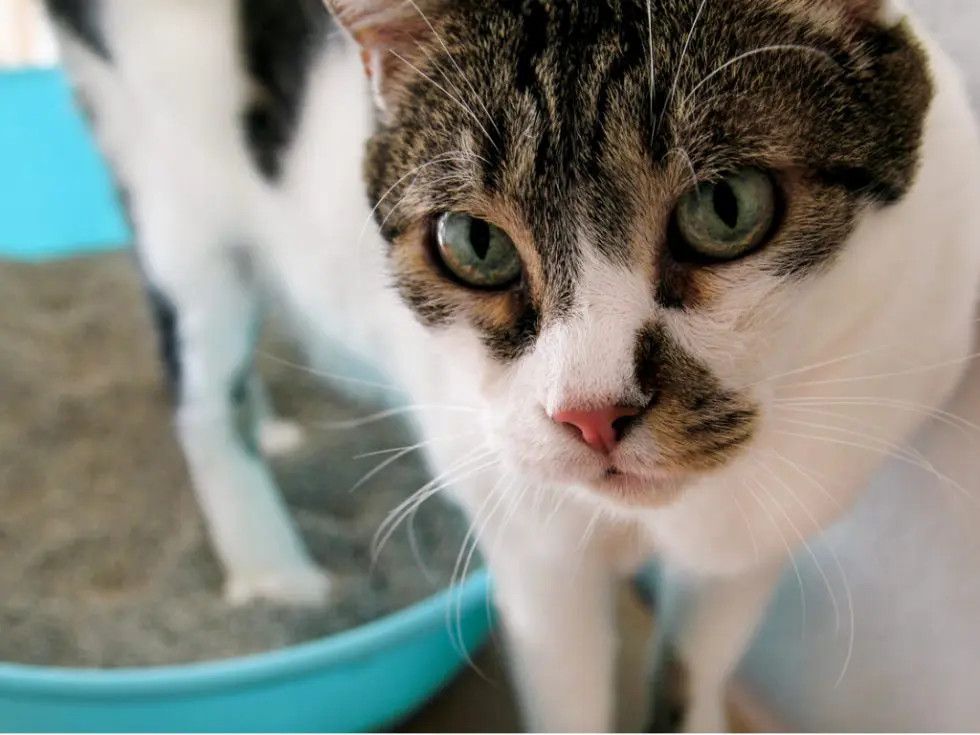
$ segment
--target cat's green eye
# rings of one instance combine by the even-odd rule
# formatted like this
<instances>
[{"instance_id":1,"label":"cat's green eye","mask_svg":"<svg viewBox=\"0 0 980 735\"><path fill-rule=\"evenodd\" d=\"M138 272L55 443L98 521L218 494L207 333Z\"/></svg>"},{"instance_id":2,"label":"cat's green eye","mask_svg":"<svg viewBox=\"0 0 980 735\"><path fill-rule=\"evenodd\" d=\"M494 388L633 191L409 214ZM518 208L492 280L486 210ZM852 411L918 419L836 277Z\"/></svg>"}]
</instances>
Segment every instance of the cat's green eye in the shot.
<instances>
[{"instance_id":1,"label":"cat's green eye","mask_svg":"<svg viewBox=\"0 0 980 735\"><path fill-rule=\"evenodd\" d=\"M730 261L744 256L762 244L770 234L776 218L777 194L775 186L769 175L755 168L746 168L715 182L702 184L682 197L676 209L676 224L685 246L696 255L711 261Z\"/></svg>"},{"instance_id":2,"label":"cat's green eye","mask_svg":"<svg viewBox=\"0 0 980 735\"><path fill-rule=\"evenodd\" d=\"M522 264L519 254L511 238L501 229L483 220L463 214L444 213L436 221L436 242L440 258L447 268L461 281L470 286L483 289L501 289L511 285L521 274Z\"/></svg>"}]
</instances>

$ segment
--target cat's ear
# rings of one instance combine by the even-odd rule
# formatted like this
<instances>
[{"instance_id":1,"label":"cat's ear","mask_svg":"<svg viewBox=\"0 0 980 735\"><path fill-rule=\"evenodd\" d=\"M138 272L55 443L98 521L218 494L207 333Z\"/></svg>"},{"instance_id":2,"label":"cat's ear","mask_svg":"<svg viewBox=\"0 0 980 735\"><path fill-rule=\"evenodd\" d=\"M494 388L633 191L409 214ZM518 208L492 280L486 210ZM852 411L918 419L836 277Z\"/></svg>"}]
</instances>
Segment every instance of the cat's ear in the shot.
<instances>
[{"instance_id":1,"label":"cat's ear","mask_svg":"<svg viewBox=\"0 0 980 735\"><path fill-rule=\"evenodd\" d=\"M396 100L398 90L411 78L418 75L417 69L424 58L423 47L434 39L433 17L436 10L436 0L324 0L326 5L340 25L359 45L364 68L374 90L377 103L383 112L390 112Z\"/></svg>"},{"instance_id":2,"label":"cat's ear","mask_svg":"<svg viewBox=\"0 0 980 735\"><path fill-rule=\"evenodd\" d=\"M906 16L908 11L903 0L831 0L832 3L842 6L845 11L853 17L861 21L875 23L887 27L893 27L902 21Z\"/></svg>"}]
</instances>

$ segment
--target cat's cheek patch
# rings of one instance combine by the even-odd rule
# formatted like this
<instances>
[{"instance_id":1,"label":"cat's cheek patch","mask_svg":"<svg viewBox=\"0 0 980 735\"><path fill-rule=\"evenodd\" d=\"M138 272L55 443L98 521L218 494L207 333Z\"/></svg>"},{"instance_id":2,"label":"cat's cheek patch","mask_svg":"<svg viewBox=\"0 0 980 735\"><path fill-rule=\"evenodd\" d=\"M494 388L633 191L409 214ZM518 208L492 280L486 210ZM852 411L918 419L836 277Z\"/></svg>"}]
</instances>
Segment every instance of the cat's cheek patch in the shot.
<instances>
[{"instance_id":1,"label":"cat's cheek patch","mask_svg":"<svg viewBox=\"0 0 980 735\"><path fill-rule=\"evenodd\" d=\"M649 326L638 335L635 358L636 380L642 389L656 397L644 426L644 432L637 431L637 440L649 435L657 450L657 461L661 468L682 473L714 470L724 465L745 448L755 435L759 422L759 409L751 398L725 388L709 368L682 348L663 326Z\"/></svg>"},{"instance_id":2,"label":"cat's cheek patch","mask_svg":"<svg viewBox=\"0 0 980 735\"><path fill-rule=\"evenodd\" d=\"M426 227L416 226L392 241L390 252L390 263L393 282L402 299L426 327L443 327L454 321L463 307L457 296L458 288L449 282L437 272L426 244Z\"/></svg>"},{"instance_id":3,"label":"cat's cheek patch","mask_svg":"<svg viewBox=\"0 0 980 735\"><path fill-rule=\"evenodd\" d=\"M503 364L511 363L528 353L532 349L540 331L540 315L534 305L527 300L522 299L519 304L508 306L508 318L504 320L485 321L478 315L474 322L481 335L484 344L494 359Z\"/></svg>"},{"instance_id":4,"label":"cat's cheek patch","mask_svg":"<svg viewBox=\"0 0 980 735\"><path fill-rule=\"evenodd\" d=\"M426 327L439 328L461 320L468 322L477 332L493 359L503 363L512 362L527 352L533 345L539 331L540 321L539 312L526 288L519 286L500 292L474 290L451 281L435 258L426 237L427 226L418 225L392 243L391 262L394 283L402 299Z\"/></svg>"}]
</instances>

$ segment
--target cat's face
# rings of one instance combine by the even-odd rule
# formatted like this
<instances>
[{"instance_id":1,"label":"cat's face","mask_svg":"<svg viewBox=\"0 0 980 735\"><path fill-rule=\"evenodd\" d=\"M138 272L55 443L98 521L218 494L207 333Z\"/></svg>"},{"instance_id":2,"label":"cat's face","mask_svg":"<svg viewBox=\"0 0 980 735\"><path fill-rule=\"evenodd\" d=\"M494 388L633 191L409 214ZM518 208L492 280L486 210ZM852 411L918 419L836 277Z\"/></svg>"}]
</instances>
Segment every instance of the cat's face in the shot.
<instances>
[{"instance_id":1,"label":"cat's face","mask_svg":"<svg viewBox=\"0 0 980 735\"><path fill-rule=\"evenodd\" d=\"M398 288L407 304L443 343L447 358L468 374L483 400L491 431L504 459L530 479L577 484L629 504L652 505L667 500L691 478L723 467L750 445L767 421L765 381L802 336L787 329L807 292L832 270L863 212L899 200L911 183L931 87L922 55L905 26L884 21L885 9L870 0L458 0L404 5L393 0L336 0L341 17L362 44L385 118L370 145L366 173Z\"/></svg>"}]
</instances>

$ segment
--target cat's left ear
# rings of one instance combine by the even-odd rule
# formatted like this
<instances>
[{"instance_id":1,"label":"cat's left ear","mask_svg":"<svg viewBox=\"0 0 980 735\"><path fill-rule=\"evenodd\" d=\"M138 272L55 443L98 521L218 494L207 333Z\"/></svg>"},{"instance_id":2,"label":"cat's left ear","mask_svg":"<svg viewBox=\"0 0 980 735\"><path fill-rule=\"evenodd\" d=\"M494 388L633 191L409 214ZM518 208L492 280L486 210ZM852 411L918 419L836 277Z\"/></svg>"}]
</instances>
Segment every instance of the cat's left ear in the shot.
<instances>
[{"instance_id":1,"label":"cat's left ear","mask_svg":"<svg viewBox=\"0 0 980 735\"><path fill-rule=\"evenodd\" d=\"M435 38L433 25L440 0L323 0L338 22L359 45L365 71L373 86L377 103L383 112L390 114L397 104L398 93L410 79L418 75L418 69L425 59L423 48Z\"/></svg>"},{"instance_id":2,"label":"cat's left ear","mask_svg":"<svg viewBox=\"0 0 980 735\"><path fill-rule=\"evenodd\" d=\"M861 21L875 23L885 27L893 27L902 21L906 16L908 11L903 0L831 0L831 2L843 7L846 12Z\"/></svg>"}]
</instances>

